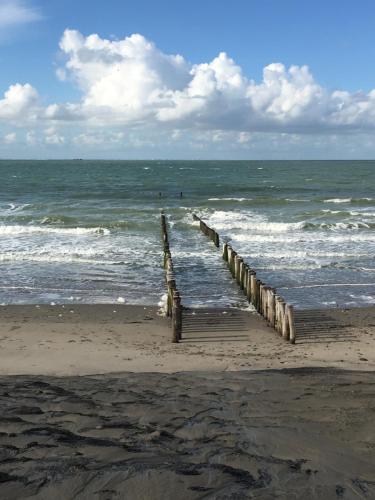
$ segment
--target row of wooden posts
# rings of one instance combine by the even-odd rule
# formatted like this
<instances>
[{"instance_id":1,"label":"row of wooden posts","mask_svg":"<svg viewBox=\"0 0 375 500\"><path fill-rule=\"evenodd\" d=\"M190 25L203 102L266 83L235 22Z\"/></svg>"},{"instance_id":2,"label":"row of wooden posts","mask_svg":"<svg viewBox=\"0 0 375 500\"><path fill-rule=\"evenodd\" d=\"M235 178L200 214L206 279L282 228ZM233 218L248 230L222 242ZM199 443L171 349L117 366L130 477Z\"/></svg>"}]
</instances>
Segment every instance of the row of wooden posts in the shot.
<instances>
[{"instance_id":1,"label":"row of wooden posts","mask_svg":"<svg viewBox=\"0 0 375 500\"><path fill-rule=\"evenodd\" d=\"M277 293L275 289L267 285L257 278L255 270L250 267L237 253L229 243L223 243L223 258L227 263L230 271L233 277L244 292L248 300L263 317L267 320L268 324L278 332L284 339L289 341L294 344L296 337L293 306L289 304ZM201 231L208 236L214 241L215 245L219 247L219 236L214 230L210 228L198 217L194 214L193 219L204 224L205 230ZM218 236L214 240L210 235L213 233Z\"/></svg>"},{"instance_id":2,"label":"row of wooden posts","mask_svg":"<svg viewBox=\"0 0 375 500\"><path fill-rule=\"evenodd\" d=\"M216 231L211 228L201 219L195 214L193 214L193 218L194 220L199 222L201 231L208 237L212 240L216 247L220 248L220 242L219 235Z\"/></svg>"},{"instance_id":3,"label":"row of wooden posts","mask_svg":"<svg viewBox=\"0 0 375 500\"><path fill-rule=\"evenodd\" d=\"M166 314L172 321L172 342L176 343L180 341L182 336L182 309L181 298L178 290L176 284L172 256L170 251L168 231L167 223L165 214L162 210L161 215L161 227L163 244L164 258L164 264L167 292L167 301Z\"/></svg>"}]
</instances>

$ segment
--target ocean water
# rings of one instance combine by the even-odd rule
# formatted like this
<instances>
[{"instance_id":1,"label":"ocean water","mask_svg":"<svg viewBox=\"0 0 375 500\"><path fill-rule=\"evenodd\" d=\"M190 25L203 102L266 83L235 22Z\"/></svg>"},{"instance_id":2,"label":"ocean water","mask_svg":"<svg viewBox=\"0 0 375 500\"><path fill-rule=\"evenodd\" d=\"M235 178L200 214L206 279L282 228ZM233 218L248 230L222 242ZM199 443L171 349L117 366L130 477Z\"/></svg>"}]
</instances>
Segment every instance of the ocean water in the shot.
<instances>
[{"instance_id":1,"label":"ocean water","mask_svg":"<svg viewBox=\"0 0 375 500\"><path fill-rule=\"evenodd\" d=\"M0 303L106 303L159 304L164 293L164 279L159 221L161 208L165 208L170 224L172 249L180 291L186 305L246 306L244 299L231 279L218 251L201 233L191 214L196 212L243 256L264 281L277 288L282 295L299 308L361 306L375 304L375 161L240 161L0 161Z\"/></svg>"}]
</instances>

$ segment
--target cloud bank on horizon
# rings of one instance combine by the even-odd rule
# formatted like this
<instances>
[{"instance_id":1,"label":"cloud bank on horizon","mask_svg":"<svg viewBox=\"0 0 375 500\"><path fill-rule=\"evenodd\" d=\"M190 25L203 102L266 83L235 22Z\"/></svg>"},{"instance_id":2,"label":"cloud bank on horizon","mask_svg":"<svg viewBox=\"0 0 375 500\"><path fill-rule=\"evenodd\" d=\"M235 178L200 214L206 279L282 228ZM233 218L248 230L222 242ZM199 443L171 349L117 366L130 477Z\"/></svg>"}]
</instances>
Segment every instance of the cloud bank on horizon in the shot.
<instances>
[{"instance_id":1,"label":"cloud bank on horizon","mask_svg":"<svg viewBox=\"0 0 375 500\"><path fill-rule=\"evenodd\" d=\"M14 143L20 134L19 129L25 129L25 143L33 147L43 140L45 144L60 146L68 141L85 146L120 143L129 136L134 143L146 144L153 130L167 141L177 141L187 132L193 142L195 134L215 142L234 139L239 146L251 143L254 134L286 134L292 137L321 134L336 136L347 132L370 134L375 130L375 91L351 93L344 90L328 90L317 83L307 66L292 66L287 68L281 63L271 63L264 68L262 81L257 82L243 74L242 69L224 51L208 63L191 64L182 55L165 54L142 35L134 34L121 40L107 40L96 34L85 36L78 31L67 29L62 35L59 46L65 63L57 69L57 77L68 85L75 85L81 90L80 102L46 103L30 82L15 83L8 88L0 100L0 122L17 130L6 130L3 143ZM74 136L70 139L63 134L74 127ZM7 6L10 2L0 3L0 11ZM100 130L106 131L102 136Z\"/></svg>"}]
</instances>

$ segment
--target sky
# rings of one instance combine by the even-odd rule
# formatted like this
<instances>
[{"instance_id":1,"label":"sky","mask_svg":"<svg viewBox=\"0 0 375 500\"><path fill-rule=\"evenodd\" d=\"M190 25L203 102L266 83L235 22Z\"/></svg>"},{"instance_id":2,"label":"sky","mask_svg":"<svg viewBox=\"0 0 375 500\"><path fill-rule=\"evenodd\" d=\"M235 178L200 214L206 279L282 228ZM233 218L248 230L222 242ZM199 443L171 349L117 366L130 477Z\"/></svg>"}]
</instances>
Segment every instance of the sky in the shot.
<instances>
[{"instance_id":1,"label":"sky","mask_svg":"<svg viewBox=\"0 0 375 500\"><path fill-rule=\"evenodd\" d=\"M0 158L88 158L139 159L159 158L206 159L373 159L375 153L375 2L368 0L338 0L306 2L294 0L204 0L187 2L139 0L90 0L0 0Z\"/></svg>"}]
</instances>

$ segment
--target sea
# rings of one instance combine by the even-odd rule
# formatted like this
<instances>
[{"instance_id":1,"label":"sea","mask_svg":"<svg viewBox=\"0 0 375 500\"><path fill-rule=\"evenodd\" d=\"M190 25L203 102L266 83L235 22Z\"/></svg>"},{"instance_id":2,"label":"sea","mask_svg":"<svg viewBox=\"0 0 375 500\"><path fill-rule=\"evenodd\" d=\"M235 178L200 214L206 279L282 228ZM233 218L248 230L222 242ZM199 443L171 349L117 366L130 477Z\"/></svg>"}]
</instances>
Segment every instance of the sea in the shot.
<instances>
[{"instance_id":1,"label":"sea","mask_svg":"<svg viewBox=\"0 0 375 500\"><path fill-rule=\"evenodd\" d=\"M257 275L297 308L304 309L366 306L375 304L375 161L68 161L1 161L0 165L0 304L25 304L96 303L162 305L165 298L165 285L160 227L160 212L163 208L167 214L177 283L184 305L198 307L247 307L246 301L231 277L218 249L200 232L198 223L193 220L193 212L201 217L257 271Z\"/></svg>"}]
</instances>

